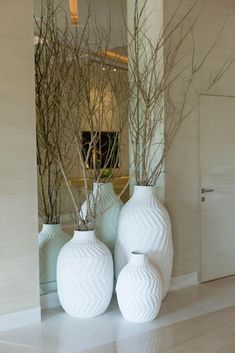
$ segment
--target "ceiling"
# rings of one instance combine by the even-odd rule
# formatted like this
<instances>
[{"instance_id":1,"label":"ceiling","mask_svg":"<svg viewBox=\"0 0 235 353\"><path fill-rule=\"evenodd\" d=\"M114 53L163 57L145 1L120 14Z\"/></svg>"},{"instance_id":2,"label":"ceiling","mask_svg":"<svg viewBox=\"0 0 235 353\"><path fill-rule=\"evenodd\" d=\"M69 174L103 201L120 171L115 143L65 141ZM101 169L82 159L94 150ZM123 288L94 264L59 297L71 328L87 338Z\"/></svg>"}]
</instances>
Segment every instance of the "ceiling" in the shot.
<instances>
[{"instance_id":1,"label":"ceiling","mask_svg":"<svg viewBox=\"0 0 235 353\"><path fill-rule=\"evenodd\" d=\"M126 0L91 0L92 12L93 12L92 17L91 23L93 23L95 28L95 21L102 27L107 29L110 23L111 33L109 43L109 48L121 47L126 46L126 36L125 23L124 19L126 15ZM79 23L78 27L82 29L84 26L88 13L88 0L78 0L78 9ZM62 6L70 17L69 6L69 0L54 0L56 5ZM34 15L40 18L41 0L34 0ZM71 24L71 28L75 25ZM61 20L61 25L63 22Z\"/></svg>"}]
</instances>

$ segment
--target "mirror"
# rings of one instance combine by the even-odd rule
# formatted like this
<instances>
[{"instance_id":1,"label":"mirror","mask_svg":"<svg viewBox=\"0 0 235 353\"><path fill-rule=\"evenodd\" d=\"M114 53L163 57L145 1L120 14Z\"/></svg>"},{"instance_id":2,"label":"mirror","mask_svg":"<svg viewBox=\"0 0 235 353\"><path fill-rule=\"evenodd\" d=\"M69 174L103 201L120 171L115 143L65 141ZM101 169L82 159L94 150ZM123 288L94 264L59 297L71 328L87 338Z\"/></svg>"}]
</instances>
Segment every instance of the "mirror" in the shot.
<instances>
[{"instance_id":1,"label":"mirror","mask_svg":"<svg viewBox=\"0 0 235 353\"><path fill-rule=\"evenodd\" d=\"M112 182L116 194L120 194L128 181L129 169L129 157L127 113L127 57L125 24L126 8L126 1L104 0L94 0L89 3L85 0L34 0L34 17L35 71L37 130L37 143L39 218L40 285L41 294L56 292L56 262L59 251L71 238L75 228L73 207L70 192L80 205L85 201L84 193L84 175L77 156L78 149L73 144L75 137L81 144L82 157L85 161L86 173L89 189L92 193L92 181ZM128 200L128 187L120 198L124 201ZM78 38L83 38L80 43Z\"/></svg>"}]
</instances>

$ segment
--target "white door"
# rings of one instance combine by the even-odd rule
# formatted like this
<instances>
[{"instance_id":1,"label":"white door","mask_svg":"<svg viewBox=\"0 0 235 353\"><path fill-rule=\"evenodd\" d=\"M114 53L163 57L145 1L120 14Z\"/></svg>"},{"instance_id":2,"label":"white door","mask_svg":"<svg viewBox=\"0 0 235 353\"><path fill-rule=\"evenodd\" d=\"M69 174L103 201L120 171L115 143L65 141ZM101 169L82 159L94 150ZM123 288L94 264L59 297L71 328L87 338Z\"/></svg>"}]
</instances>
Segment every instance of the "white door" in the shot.
<instances>
[{"instance_id":1,"label":"white door","mask_svg":"<svg viewBox=\"0 0 235 353\"><path fill-rule=\"evenodd\" d=\"M202 95L200 98L200 157L201 179L201 281L203 282L235 274L235 97L213 96Z\"/></svg>"}]
</instances>

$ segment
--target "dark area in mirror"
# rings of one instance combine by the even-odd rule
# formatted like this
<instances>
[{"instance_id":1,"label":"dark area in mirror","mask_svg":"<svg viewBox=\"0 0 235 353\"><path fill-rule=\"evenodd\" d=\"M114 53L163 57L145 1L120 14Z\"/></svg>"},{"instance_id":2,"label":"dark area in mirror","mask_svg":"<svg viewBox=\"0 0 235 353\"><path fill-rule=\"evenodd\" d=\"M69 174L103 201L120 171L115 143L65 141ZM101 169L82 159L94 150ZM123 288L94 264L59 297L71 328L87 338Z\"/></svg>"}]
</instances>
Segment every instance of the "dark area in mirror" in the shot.
<instances>
[{"instance_id":1,"label":"dark area in mirror","mask_svg":"<svg viewBox=\"0 0 235 353\"><path fill-rule=\"evenodd\" d=\"M120 160L119 137L119 133L115 131L109 132L111 131L103 131L95 136L95 144L93 143L94 146L89 150L91 143L93 139L93 135L91 131L83 131L82 134L83 147L85 156L89 156L88 157L86 168L94 168L95 166L99 168L120 168Z\"/></svg>"}]
</instances>

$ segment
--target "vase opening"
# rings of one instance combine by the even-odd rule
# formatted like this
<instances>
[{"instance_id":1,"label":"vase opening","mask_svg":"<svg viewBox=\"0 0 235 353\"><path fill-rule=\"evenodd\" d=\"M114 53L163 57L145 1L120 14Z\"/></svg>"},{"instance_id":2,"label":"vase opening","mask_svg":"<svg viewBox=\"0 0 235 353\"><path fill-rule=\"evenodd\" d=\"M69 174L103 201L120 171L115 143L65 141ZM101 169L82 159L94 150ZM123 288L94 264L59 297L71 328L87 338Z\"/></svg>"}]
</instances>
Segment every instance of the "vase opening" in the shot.
<instances>
[{"instance_id":1,"label":"vase opening","mask_svg":"<svg viewBox=\"0 0 235 353\"><path fill-rule=\"evenodd\" d=\"M153 197L155 194L155 187L153 186L147 186L139 185L135 185L134 187L133 198L136 199L142 200L143 197L144 199L149 197Z\"/></svg>"},{"instance_id":2,"label":"vase opening","mask_svg":"<svg viewBox=\"0 0 235 353\"><path fill-rule=\"evenodd\" d=\"M55 230L59 229L60 231L61 227L61 223L50 223L52 224L48 223L43 223L42 228L42 230L46 230L57 229Z\"/></svg>"},{"instance_id":3,"label":"vase opening","mask_svg":"<svg viewBox=\"0 0 235 353\"><path fill-rule=\"evenodd\" d=\"M95 193L98 192L114 192L113 186L112 182L106 182L108 183L102 182L94 182L93 185L93 190Z\"/></svg>"},{"instance_id":4,"label":"vase opening","mask_svg":"<svg viewBox=\"0 0 235 353\"><path fill-rule=\"evenodd\" d=\"M57 226L61 224L62 223L43 223L44 225L49 226Z\"/></svg>"},{"instance_id":5,"label":"vase opening","mask_svg":"<svg viewBox=\"0 0 235 353\"><path fill-rule=\"evenodd\" d=\"M136 251L138 250L131 252L131 254L130 265L136 267L141 267L145 265L146 263L146 254L140 251Z\"/></svg>"},{"instance_id":6,"label":"vase opening","mask_svg":"<svg viewBox=\"0 0 235 353\"><path fill-rule=\"evenodd\" d=\"M93 230L87 230L83 231L79 230L75 230L74 233L73 240L81 244L89 244L94 242L96 238L95 235L95 231Z\"/></svg>"}]
</instances>

